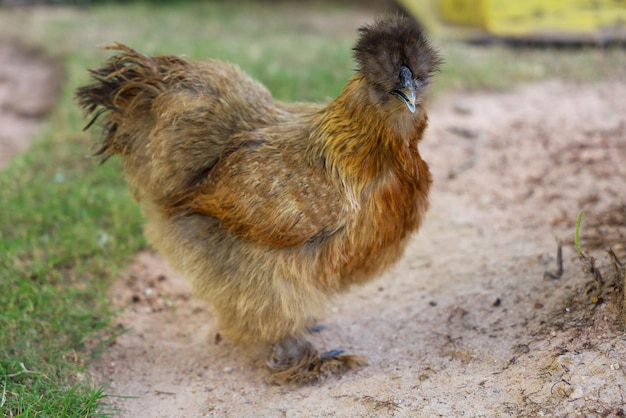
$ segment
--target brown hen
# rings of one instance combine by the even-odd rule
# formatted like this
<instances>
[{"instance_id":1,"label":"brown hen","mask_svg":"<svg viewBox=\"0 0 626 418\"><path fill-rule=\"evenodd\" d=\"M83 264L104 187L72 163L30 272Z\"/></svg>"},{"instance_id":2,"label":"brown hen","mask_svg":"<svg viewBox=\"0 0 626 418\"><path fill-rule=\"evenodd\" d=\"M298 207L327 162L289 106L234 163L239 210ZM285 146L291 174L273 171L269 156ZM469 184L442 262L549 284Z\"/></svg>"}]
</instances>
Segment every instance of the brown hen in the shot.
<instances>
[{"instance_id":1,"label":"brown hen","mask_svg":"<svg viewBox=\"0 0 626 418\"><path fill-rule=\"evenodd\" d=\"M191 280L197 293L212 303L220 321L221 333L235 342L267 349L269 366L275 381L303 384L365 363L364 357L343 354L338 350L320 354L306 339L308 330L323 316L328 299L353 285L372 279L400 257L412 232L418 229L427 209L431 175L417 148L427 124L424 93L441 60L418 25L408 18L390 15L362 28L353 53L359 68L338 97L328 105L277 103L263 86L247 77L237 66L217 60L192 62L171 56L147 57L119 43L110 48L119 51L103 67L91 72L95 83L78 89L78 102L93 118L88 127L101 115L104 121L101 145L98 152L104 159L119 153L127 180L142 208L147 222L145 231L149 241L174 267Z\"/></svg>"}]
</instances>

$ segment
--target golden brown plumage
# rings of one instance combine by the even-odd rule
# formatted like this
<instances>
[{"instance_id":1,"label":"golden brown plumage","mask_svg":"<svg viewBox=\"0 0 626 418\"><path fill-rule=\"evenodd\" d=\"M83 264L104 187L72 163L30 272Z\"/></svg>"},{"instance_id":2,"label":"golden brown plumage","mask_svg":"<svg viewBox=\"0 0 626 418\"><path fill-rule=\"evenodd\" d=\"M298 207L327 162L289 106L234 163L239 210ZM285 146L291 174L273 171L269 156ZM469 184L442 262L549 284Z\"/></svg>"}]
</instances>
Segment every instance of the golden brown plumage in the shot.
<instances>
[{"instance_id":1,"label":"golden brown plumage","mask_svg":"<svg viewBox=\"0 0 626 418\"><path fill-rule=\"evenodd\" d=\"M392 15L362 29L354 52L359 68L338 97L328 105L275 103L268 91L231 64L215 60L193 63L170 56L146 57L120 44L112 48L120 51L102 68L92 72L95 83L77 90L78 103L88 112L104 118L103 140L99 153L105 158L119 153L126 177L144 211L148 239L172 265L192 280L196 292L213 303L224 335L239 343L270 349L268 364L278 382L304 383L363 364L364 358L332 352L320 355L306 339L307 330L321 318L330 296L373 278L401 256L411 232L416 231L427 208L431 176L416 147L428 122L423 102L427 85L440 60L417 24L407 18Z\"/></svg>"}]
</instances>

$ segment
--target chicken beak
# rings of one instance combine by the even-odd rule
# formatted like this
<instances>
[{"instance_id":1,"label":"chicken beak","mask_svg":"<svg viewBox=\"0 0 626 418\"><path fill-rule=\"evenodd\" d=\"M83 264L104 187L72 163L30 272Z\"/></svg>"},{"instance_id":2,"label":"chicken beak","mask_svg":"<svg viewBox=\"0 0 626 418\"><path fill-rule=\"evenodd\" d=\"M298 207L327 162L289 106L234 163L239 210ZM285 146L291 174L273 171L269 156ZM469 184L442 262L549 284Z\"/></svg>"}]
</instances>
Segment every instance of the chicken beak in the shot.
<instances>
[{"instance_id":1,"label":"chicken beak","mask_svg":"<svg viewBox=\"0 0 626 418\"><path fill-rule=\"evenodd\" d=\"M416 109L416 91L418 87L416 83L413 79L412 73L410 69L402 65L400 73L401 84L393 93L397 96L403 101L404 101L411 113L414 113Z\"/></svg>"},{"instance_id":2,"label":"chicken beak","mask_svg":"<svg viewBox=\"0 0 626 418\"><path fill-rule=\"evenodd\" d=\"M404 101L411 113L414 113L416 109L416 90L412 84L404 88L393 91L400 99Z\"/></svg>"}]
</instances>

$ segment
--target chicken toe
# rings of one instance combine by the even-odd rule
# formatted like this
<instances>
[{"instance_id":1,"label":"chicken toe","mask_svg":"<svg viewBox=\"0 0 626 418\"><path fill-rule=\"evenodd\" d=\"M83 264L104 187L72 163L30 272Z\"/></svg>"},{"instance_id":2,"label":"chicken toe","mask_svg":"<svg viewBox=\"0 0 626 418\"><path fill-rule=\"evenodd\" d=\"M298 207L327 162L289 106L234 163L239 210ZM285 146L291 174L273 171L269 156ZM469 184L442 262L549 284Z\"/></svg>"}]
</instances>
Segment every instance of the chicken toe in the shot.
<instances>
[{"instance_id":1,"label":"chicken toe","mask_svg":"<svg viewBox=\"0 0 626 418\"><path fill-rule=\"evenodd\" d=\"M308 332L311 333L317 333L323 331L326 327L326 325L322 324L315 324L307 329Z\"/></svg>"},{"instance_id":2,"label":"chicken toe","mask_svg":"<svg viewBox=\"0 0 626 418\"><path fill-rule=\"evenodd\" d=\"M320 354L309 341L302 338L289 337L274 346L267 362L268 367L272 373L272 382L279 384L303 385L320 381L333 374L341 374L348 370L353 369L367 364L366 357L342 354L344 350L333 350Z\"/></svg>"}]
</instances>

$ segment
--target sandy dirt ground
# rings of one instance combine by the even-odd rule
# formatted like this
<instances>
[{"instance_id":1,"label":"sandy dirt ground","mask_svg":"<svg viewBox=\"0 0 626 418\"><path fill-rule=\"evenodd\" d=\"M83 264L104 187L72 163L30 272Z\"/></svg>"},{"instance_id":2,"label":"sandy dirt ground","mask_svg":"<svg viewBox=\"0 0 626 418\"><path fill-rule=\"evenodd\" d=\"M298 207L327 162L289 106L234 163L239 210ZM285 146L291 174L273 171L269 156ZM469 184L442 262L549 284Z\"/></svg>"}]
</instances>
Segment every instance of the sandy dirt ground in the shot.
<instances>
[{"instance_id":1,"label":"sandy dirt ground","mask_svg":"<svg viewBox=\"0 0 626 418\"><path fill-rule=\"evenodd\" d=\"M335 300L324 322L327 328L312 338L320 349L340 348L369 357L370 366L320 384L296 389L269 385L262 358L216 338L219 329L210 307L193 297L189 285L154 253L142 253L112 289L112 302L124 309L117 320L120 327L128 329L90 370L95 381L107 383L111 404L121 416L181 417L216 416L320 417L325 416L486 416L624 416L626 391L626 335L616 320L620 295L604 247L612 244L621 255L626 233L626 84L580 85L551 81L522 87L510 93L454 94L439 97L431 106L431 124L422 146L424 158L430 163L435 179L430 215L399 264L381 278ZM605 280L602 286L585 274L573 248L574 221L580 208L586 210L581 235ZM563 242L563 273L557 280L544 273L557 274L557 242Z\"/></svg>"},{"instance_id":2,"label":"sandy dirt ground","mask_svg":"<svg viewBox=\"0 0 626 418\"><path fill-rule=\"evenodd\" d=\"M60 61L45 56L42 52L35 49L20 46L13 42L0 42L0 169L5 167L13 156L19 152L26 150L40 125L44 116L49 112L54 105L61 85L62 68Z\"/></svg>"},{"instance_id":3,"label":"sandy dirt ground","mask_svg":"<svg viewBox=\"0 0 626 418\"><path fill-rule=\"evenodd\" d=\"M194 298L187 282L152 252L142 252L111 289L111 301L121 309L115 325L127 331L115 339L89 372L94 383L107 385L110 412L123 417L247 417L398 416L407 417L460 416L483 417L551 416L620 417L626 415L626 334L618 322L621 283L604 249L611 245L623 262L626 258L626 84L581 85L552 81L521 87L509 93L452 94L439 97L431 106L431 124L421 147L424 158L430 163L435 179L431 208L426 222L398 265L377 280L336 299L329 309L324 330L311 338L321 350L339 348L369 357L369 366L312 386L293 388L270 385L262 358L218 338L217 323L210 306ZM23 129L13 134L2 118L0 161L6 161L17 150L25 148L43 108L10 104L5 100L21 87L4 65L0 74L0 117L23 118ZM602 281L583 271L573 248L574 221L580 208L586 210L581 232L583 248L596 257ZM557 242L563 242L563 273L558 277ZM19 53L0 44L0 53Z\"/></svg>"}]
</instances>

